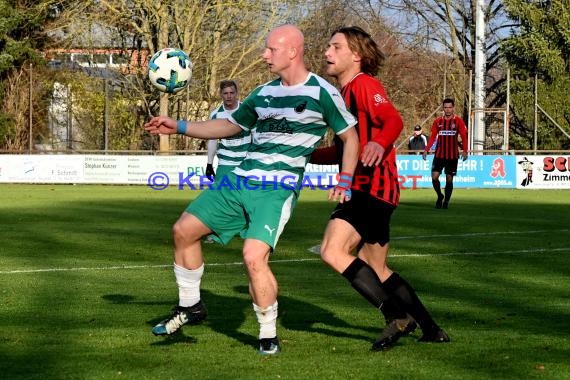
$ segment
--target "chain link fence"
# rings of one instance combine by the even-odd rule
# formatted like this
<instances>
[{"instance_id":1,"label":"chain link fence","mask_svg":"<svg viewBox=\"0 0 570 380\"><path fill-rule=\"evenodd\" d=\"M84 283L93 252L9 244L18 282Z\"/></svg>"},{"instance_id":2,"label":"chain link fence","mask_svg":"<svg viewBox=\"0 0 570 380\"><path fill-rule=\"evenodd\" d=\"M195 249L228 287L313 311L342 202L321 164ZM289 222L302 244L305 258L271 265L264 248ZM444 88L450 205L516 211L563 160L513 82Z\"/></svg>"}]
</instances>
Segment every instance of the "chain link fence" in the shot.
<instances>
[{"instance_id":1,"label":"chain link fence","mask_svg":"<svg viewBox=\"0 0 570 380\"><path fill-rule=\"evenodd\" d=\"M60 67L23 67L7 81L0 120L0 149L5 152L35 153L48 152L145 151L156 152L159 148L158 137L150 135L144 131L143 126L150 116L158 114L160 93L150 87L144 72L129 73L103 68L84 67L77 65L67 65ZM177 94L169 96L168 114L177 119L205 120L219 99L194 101L189 88ZM170 151L193 151L206 149L206 141L199 139L170 136Z\"/></svg>"}]
</instances>

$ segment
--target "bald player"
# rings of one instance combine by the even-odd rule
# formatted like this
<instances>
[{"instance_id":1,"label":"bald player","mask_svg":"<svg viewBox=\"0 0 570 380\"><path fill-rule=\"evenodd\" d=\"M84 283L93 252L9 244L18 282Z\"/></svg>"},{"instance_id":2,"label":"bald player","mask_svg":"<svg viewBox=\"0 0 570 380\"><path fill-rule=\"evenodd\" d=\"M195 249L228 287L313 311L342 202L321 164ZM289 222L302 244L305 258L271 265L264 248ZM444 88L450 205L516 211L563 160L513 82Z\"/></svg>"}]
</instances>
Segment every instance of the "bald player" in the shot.
<instances>
[{"instance_id":1,"label":"bald player","mask_svg":"<svg viewBox=\"0 0 570 380\"><path fill-rule=\"evenodd\" d=\"M304 61L304 38L302 32L294 25L282 25L272 30L267 36L262 57L268 68L277 78L254 89L227 119L223 118L197 122L177 121L164 116L154 117L144 127L152 134L181 134L197 138L211 139L232 136L244 131L251 131L253 141L242 162L227 175L226 186L204 191L187 207L173 227L174 252L174 271L179 290L179 302L171 316L156 325L152 330L155 335L171 335L185 324L194 324L203 321L208 313L200 295L200 283L204 269L201 241L202 236L212 234L217 241L225 245L238 233L244 238L243 260L248 276L250 293L259 325L259 354L272 355L279 353L281 349L276 330L278 283L267 262L297 202L306 164L328 128L332 129L344 144L342 159L343 171L352 176L358 160L359 142L355 128L356 120L348 110L336 88L322 78L307 70ZM349 187L341 184L331 190L330 199L342 201L347 198Z\"/></svg>"}]
</instances>

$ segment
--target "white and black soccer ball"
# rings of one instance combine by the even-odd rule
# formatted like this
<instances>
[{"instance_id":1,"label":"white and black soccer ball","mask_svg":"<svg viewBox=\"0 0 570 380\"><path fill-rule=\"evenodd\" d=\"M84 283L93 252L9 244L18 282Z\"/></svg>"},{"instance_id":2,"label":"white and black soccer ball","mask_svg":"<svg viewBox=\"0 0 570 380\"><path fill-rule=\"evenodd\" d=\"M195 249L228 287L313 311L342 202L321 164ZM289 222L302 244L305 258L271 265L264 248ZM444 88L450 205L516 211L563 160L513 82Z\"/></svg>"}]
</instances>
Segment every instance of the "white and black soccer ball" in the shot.
<instances>
[{"instance_id":1,"label":"white and black soccer ball","mask_svg":"<svg viewBox=\"0 0 570 380\"><path fill-rule=\"evenodd\" d=\"M166 48L156 52L151 58L149 62L148 76L153 86L159 90L166 93L175 93L180 91L188 85L192 75L192 63L188 55L182 50L175 48Z\"/></svg>"}]
</instances>

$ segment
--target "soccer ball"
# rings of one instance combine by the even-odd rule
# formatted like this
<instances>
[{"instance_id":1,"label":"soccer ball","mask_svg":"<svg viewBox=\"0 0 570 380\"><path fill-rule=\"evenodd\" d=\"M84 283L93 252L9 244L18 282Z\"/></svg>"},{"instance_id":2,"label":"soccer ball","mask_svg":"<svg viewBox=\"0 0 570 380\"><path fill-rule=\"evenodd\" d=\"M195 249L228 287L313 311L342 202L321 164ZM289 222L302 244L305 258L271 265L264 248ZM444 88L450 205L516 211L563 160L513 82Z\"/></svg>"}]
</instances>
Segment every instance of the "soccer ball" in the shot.
<instances>
[{"instance_id":1,"label":"soccer ball","mask_svg":"<svg viewBox=\"0 0 570 380\"><path fill-rule=\"evenodd\" d=\"M192 75L192 64L188 55L182 50L174 48L166 48L156 52L151 58L149 64L148 75L152 85L162 92L171 93L176 93L187 87Z\"/></svg>"}]
</instances>

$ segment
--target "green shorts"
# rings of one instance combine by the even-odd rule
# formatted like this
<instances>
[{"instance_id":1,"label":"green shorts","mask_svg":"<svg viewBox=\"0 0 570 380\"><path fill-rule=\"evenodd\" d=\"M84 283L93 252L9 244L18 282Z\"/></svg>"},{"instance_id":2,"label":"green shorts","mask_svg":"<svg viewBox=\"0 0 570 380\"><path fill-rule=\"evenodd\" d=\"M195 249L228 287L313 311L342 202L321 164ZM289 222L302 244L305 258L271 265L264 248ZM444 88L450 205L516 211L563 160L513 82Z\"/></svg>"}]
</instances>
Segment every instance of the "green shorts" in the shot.
<instances>
[{"instance_id":1,"label":"green shorts","mask_svg":"<svg viewBox=\"0 0 570 380\"><path fill-rule=\"evenodd\" d=\"M216 170L215 183L215 184L219 184L219 182L224 178L222 177L226 177L237 167L235 166L219 165Z\"/></svg>"},{"instance_id":2,"label":"green shorts","mask_svg":"<svg viewBox=\"0 0 570 380\"><path fill-rule=\"evenodd\" d=\"M231 187L218 185L201 193L185 210L194 215L213 231L214 239L224 245L229 243L238 232L243 239L254 239L262 241L274 248L297 203L297 195L292 189L285 189L280 186L271 186L254 188L243 185L243 178L229 172L225 184L231 183Z\"/></svg>"}]
</instances>

